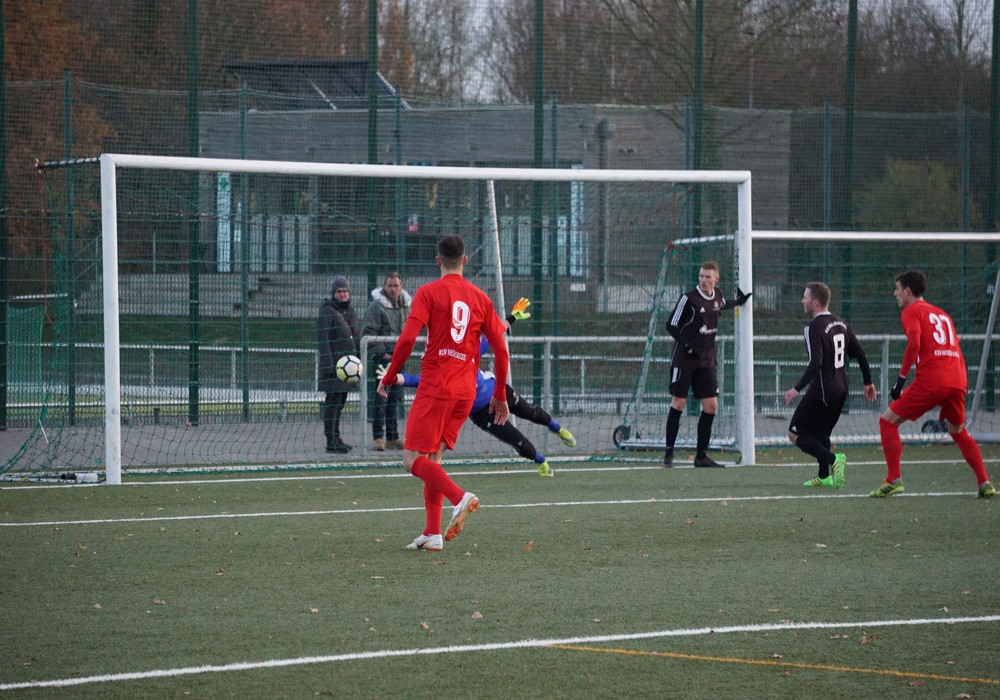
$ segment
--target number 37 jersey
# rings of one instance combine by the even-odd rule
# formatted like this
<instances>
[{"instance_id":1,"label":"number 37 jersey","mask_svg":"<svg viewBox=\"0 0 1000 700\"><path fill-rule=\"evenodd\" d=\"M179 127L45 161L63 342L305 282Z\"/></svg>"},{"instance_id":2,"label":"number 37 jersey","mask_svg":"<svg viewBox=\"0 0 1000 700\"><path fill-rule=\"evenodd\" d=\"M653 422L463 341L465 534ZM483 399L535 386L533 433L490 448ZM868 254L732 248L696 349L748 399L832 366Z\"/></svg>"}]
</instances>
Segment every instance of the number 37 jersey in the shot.
<instances>
[{"instance_id":1,"label":"number 37 jersey","mask_svg":"<svg viewBox=\"0 0 1000 700\"><path fill-rule=\"evenodd\" d=\"M947 387L965 390L968 382L965 363L953 321L947 313L921 299L904 308L901 314L901 325L908 340L899 375L906 376L911 368L916 365L916 380L934 387Z\"/></svg>"}]
</instances>

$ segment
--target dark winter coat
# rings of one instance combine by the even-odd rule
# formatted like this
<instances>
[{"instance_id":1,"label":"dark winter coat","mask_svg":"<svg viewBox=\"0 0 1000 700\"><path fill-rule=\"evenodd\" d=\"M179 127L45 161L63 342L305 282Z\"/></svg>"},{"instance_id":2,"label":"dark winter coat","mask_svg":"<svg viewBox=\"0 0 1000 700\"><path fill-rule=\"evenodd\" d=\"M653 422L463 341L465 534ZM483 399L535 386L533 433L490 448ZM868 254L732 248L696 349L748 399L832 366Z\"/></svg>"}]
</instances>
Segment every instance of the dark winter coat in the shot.
<instances>
[{"instance_id":1,"label":"dark winter coat","mask_svg":"<svg viewBox=\"0 0 1000 700\"><path fill-rule=\"evenodd\" d=\"M335 369L336 363L342 356L351 354L358 356L361 336L357 317L349 301L345 302L327 299L321 305L317 320L317 337L319 352L319 365L318 390L325 393L346 392L350 389L347 384L337 378Z\"/></svg>"}]
</instances>

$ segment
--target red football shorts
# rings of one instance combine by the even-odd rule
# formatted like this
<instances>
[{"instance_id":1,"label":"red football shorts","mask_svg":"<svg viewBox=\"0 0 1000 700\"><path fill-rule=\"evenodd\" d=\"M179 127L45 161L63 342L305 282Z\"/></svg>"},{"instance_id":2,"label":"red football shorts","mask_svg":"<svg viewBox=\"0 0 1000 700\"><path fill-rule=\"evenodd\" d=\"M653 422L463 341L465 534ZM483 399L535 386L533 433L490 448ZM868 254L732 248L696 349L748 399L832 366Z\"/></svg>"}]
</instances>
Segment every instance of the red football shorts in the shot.
<instances>
[{"instance_id":1,"label":"red football shorts","mask_svg":"<svg viewBox=\"0 0 1000 700\"><path fill-rule=\"evenodd\" d=\"M469 418L474 399L460 400L439 398L420 394L418 390L408 413L405 432L405 448L424 454L436 453L443 442L449 449L453 449L463 424Z\"/></svg>"},{"instance_id":2,"label":"red football shorts","mask_svg":"<svg viewBox=\"0 0 1000 700\"><path fill-rule=\"evenodd\" d=\"M889 409L898 415L910 421L916 421L927 412L936 407L940 407L939 420L945 420L957 426L962 426L965 422L966 391L960 388L940 387L933 387L916 380L912 385L905 389L899 399L895 400L889 405Z\"/></svg>"}]
</instances>

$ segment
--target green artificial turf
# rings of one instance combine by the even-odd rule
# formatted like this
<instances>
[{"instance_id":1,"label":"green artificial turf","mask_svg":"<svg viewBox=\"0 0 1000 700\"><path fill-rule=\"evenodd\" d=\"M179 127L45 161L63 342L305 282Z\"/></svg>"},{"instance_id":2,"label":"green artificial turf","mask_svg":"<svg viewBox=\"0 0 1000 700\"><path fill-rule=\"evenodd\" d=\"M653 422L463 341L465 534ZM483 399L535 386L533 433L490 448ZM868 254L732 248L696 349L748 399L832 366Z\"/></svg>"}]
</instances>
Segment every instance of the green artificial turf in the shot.
<instances>
[{"instance_id":1,"label":"green artificial turf","mask_svg":"<svg viewBox=\"0 0 1000 700\"><path fill-rule=\"evenodd\" d=\"M421 483L413 477L385 470L250 478L133 478L123 486L1 488L0 686L34 681L61 682L120 673L147 674L132 680L101 678L84 684L9 690L10 697L615 697L996 697L1000 692L996 662L1000 621L933 622L1000 615L997 542L999 500L976 499L974 477L953 446L909 449L903 471L907 495L884 500L867 497L885 473L876 451L854 451L844 491L801 487L816 469L787 450L759 454L760 466L720 470L664 469L639 461L557 464L554 480L500 467L447 465L459 485L480 495L483 505L459 537L438 553L403 550L423 527ZM984 447L988 464L996 464L997 447Z\"/></svg>"}]
</instances>

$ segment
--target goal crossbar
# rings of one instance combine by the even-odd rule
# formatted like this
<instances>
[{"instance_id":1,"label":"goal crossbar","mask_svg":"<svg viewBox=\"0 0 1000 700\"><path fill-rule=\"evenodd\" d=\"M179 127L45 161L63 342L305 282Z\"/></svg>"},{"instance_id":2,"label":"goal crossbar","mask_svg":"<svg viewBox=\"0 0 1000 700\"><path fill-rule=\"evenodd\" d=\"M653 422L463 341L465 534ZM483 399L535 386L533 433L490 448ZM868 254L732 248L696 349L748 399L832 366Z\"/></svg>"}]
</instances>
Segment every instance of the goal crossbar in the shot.
<instances>
[{"instance_id":1,"label":"goal crossbar","mask_svg":"<svg viewBox=\"0 0 1000 700\"><path fill-rule=\"evenodd\" d=\"M874 240L881 241L899 241L911 243L942 241L943 242L989 242L1000 243L1000 233L968 232L884 232L862 231L790 231L756 230L751 233L754 241L768 240L773 241L849 241L870 242Z\"/></svg>"},{"instance_id":2,"label":"goal crossbar","mask_svg":"<svg viewBox=\"0 0 1000 700\"><path fill-rule=\"evenodd\" d=\"M543 169L521 168L393 165L377 165L182 157L123 154L102 154L100 158L102 165L130 168L191 171L299 175L339 176L387 178L523 181L586 182L653 182L707 184L711 183L738 184L750 181L751 172L743 170L628 170L590 169Z\"/></svg>"}]
</instances>

